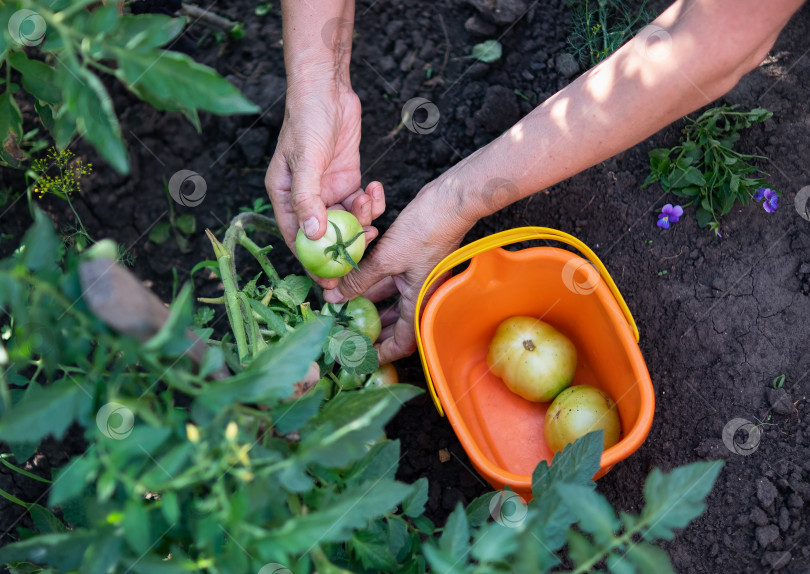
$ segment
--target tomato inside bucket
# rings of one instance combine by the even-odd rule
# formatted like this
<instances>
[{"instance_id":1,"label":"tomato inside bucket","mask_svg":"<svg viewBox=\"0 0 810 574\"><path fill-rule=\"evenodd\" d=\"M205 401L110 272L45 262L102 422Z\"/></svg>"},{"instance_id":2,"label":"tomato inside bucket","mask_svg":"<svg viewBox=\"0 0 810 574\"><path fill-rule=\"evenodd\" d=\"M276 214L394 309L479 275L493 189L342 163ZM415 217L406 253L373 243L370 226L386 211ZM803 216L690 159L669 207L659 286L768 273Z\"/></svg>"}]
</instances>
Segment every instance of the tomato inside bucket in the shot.
<instances>
[{"instance_id":1,"label":"tomato inside bucket","mask_svg":"<svg viewBox=\"0 0 810 574\"><path fill-rule=\"evenodd\" d=\"M540 460L551 461L553 454L546 443L544 432L544 418L550 403L530 402L511 392L501 380L490 372L486 359L489 344L498 325L507 318L518 315L537 317L550 324L567 336L577 348L578 362L574 383L595 386L607 392L617 404L623 431L619 443L603 452L600 476L640 447L651 426L654 404L652 383L634 335L613 294L597 270L586 260L568 251L550 247L536 247L514 252L496 248L474 256L468 269L444 283L427 302L421 322L424 344L424 356L439 400L474 466L495 489L507 485L527 499L531 496L531 473Z\"/></svg>"}]
</instances>

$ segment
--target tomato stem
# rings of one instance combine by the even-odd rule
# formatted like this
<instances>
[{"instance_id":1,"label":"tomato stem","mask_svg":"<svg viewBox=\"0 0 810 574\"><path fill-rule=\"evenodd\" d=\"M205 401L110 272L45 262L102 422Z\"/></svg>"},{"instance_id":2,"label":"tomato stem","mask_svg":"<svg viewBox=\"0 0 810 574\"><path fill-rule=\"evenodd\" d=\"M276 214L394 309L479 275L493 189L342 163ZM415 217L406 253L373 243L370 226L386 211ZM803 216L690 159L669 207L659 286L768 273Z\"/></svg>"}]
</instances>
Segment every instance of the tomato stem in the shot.
<instances>
[{"instance_id":1,"label":"tomato stem","mask_svg":"<svg viewBox=\"0 0 810 574\"><path fill-rule=\"evenodd\" d=\"M335 228L336 238L334 245L324 248L324 254L331 257L333 261L338 262L341 258L350 264L355 270L360 270L357 264L348 252L348 247L368 231L362 230L349 240L344 242L339 226L331 221L329 223Z\"/></svg>"}]
</instances>

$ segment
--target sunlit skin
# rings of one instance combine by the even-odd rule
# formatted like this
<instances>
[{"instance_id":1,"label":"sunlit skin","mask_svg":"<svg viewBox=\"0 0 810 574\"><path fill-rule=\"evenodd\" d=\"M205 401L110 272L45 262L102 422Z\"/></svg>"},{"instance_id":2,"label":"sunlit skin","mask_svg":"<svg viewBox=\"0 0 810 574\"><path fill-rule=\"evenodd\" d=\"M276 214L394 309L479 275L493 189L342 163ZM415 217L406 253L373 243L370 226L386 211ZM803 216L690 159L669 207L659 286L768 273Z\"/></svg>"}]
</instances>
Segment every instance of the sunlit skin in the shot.
<instances>
[{"instance_id":1,"label":"sunlit skin","mask_svg":"<svg viewBox=\"0 0 810 574\"><path fill-rule=\"evenodd\" d=\"M683 116L725 94L764 59L779 33L804 0L679 0L653 21L657 35L643 31L611 56L548 99L501 136L455 165L435 180L425 185L364 259L359 270L324 285L326 300L339 303L362 293L374 301L399 293L399 301L392 309L382 312L383 329L377 346L383 363L411 354L416 347L413 326L416 296L426 276L440 260L456 248L477 220L537 191L543 190L634 145ZM290 76L302 79L289 80L288 107L292 95L306 94L307 101L326 93L330 102L337 88L324 88L322 77L347 78L345 50L330 60L326 46L317 40L329 15L353 15L353 3L339 0L283 1L284 11L285 59ZM268 189L275 208L284 220L282 228L286 238L323 207L354 199L375 218L384 200L375 204L372 184L362 192L357 179L339 193L325 185L319 199L311 186L302 200L298 202L295 183L269 174L283 173L276 155L268 173ZM311 149L287 134L304 133L316 119L289 116L279 144L284 154L307 158L305 150L317 149L316 157L328 157L333 139ZM486 183L497 177L513 183L517 192L491 198ZM319 172L324 162L314 156L302 162L303 169L316 163ZM347 188L352 186L359 192L353 197ZM360 220L363 225L370 225L370 218Z\"/></svg>"}]
</instances>

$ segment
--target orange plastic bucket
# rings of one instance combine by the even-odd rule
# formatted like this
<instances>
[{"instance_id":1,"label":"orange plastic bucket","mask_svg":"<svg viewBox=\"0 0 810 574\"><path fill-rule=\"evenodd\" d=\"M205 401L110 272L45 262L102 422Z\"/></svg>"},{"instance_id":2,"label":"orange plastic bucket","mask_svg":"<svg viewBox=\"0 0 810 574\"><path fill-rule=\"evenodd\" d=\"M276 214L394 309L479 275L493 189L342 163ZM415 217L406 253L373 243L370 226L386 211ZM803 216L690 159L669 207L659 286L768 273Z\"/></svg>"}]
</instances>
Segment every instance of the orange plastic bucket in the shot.
<instances>
[{"instance_id":1,"label":"orange plastic bucket","mask_svg":"<svg viewBox=\"0 0 810 574\"><path fill-rule=\"evenodd\" d=\"M639 448L650 430L654 411L654 395L651 379L637 343L639 335L632 315L604 265L584 243L565 233L550 228L528 227L501 232L464 246L441 261L427 278L416 301L418 310L431 285L443 274L470 258L470 267L441 285L426 303L422 316L415 319L417 342L429 389L437 409L447 416L476 470L496 489L508 486L527 500L531 498L531 473L539 462L554 457L544 439L544 419L549 403L532 403L509 391L503 382L489 371L486 360L488 345L499 323L510 316L523 315L538 317L567 335L578 349L578 363L574 384L587 384L603 389L616 401L622 425L621 441L603 453L597 479ZM551 247L535 247L512 252L498 248L504 245L535 239L555 240L576 247L590 262L568 251Z\"/></svg>"}]
</instances>

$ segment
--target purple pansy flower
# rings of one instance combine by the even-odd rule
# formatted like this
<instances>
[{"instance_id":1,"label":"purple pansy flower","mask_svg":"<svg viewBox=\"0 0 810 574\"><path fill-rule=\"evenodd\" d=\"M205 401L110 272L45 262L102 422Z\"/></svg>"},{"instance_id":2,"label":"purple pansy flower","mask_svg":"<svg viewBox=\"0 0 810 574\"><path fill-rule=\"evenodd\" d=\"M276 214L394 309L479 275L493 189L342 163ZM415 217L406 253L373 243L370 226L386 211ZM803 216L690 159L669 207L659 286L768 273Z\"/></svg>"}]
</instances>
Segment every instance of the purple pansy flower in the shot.
<instances>
[{"instance_id":1,"label":"purple pansy flower","mask_svg":"<svg viewBox=\"0 0 810 574\"><path fill-rule=\"evenodd\" d=\"M683 208L678 205L674 206L671 204L667 204L662 207L661 212L658 217L657 226L664 229L669 229L671 223L676 223L681 215L683 214Z\"/></svg>"},{"instance_id":2,"label":"purple pansy flower","mask_svg":"<svg viewBox=\"0 0 810 574\"><path fill-rule=\"evenodd\" d=\"M756 202L764 199L763 206L766 212L771 213L775 212L778 207L778 196L775 190L768 188L761 188L756 191L754 198Z\"/></svg>"}]
</instances>

